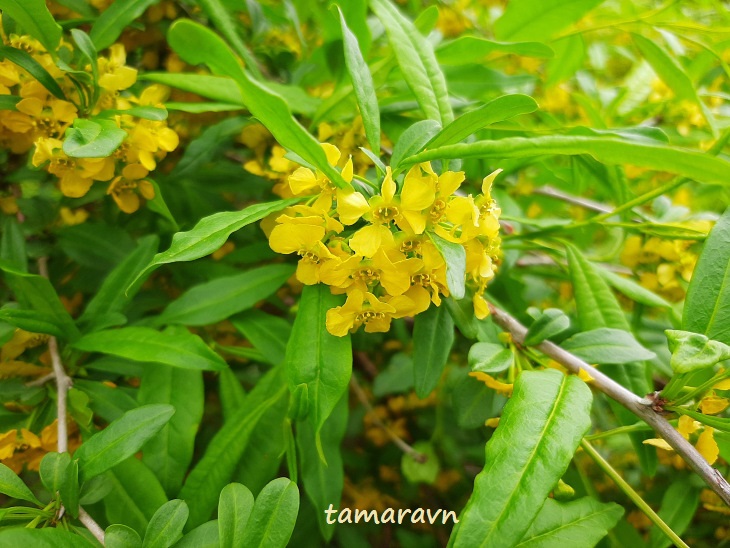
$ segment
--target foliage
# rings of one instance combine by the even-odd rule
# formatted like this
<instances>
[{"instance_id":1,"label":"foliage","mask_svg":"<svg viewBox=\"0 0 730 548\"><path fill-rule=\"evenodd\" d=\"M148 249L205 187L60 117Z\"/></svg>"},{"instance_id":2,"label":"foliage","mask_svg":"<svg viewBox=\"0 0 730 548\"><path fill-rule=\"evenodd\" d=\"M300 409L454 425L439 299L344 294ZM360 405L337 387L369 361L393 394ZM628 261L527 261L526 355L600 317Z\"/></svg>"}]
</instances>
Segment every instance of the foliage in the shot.
<instances>
[{"instance_id":1,"label":"foliage","mask_svg":"<svg viewBox=\"0 0 730 548\"><path fill-rule=\"evenodd\" d=\"M246 0L3 0L0 54L0 299L0 545L145 547L252 546L651 546L724 546L730 538L729 509L718 485L730 475L730 114L730 13L719 1L531 0ZM577 371L553 352L557 348L597 368ZM634 393L639 408L620 405L619 391ZM640 419L653 413L657 434Z\"/></svg>"}]
</instances>

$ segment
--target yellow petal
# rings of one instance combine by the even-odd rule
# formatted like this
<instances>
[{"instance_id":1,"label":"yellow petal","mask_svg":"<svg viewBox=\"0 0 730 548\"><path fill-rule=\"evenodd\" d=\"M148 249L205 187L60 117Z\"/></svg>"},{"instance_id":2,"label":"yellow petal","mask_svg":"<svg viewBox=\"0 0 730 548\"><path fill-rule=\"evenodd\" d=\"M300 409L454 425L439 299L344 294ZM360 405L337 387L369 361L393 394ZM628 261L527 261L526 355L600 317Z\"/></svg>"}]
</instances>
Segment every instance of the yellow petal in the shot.
<instances>
[{"instance_id":1,"label":"yellow petal","mask_svg":"<svg viewBox=\"0 0 730 548\"><path fill-rule=\"evenodd\" d=\"M500 419L499 417L496 417L488 419L485 423L485 426L495 429L496 429L499 424Z\"/></svg>"},{"instance_id":2,"label":"yellow petal","mask_svg":"<svg viewBox=\"0 0 730 548\"><path fill-rule=\"evenodd\" d=\"M84 178L73 172L69 172L62 177L60 183L60 191L66 196L76 198L84 196L89 190L94 181L89 178Z\"/></svg>"},{"instance_id":3,"label":"yellow petal","mask_svg":"<svg viewBox=\"0 0 730 548\"><path fill-rule=\"evenodd\" d=\"M386 169L386 174L383 182L381 186L381 194L385 202L387 203L391 202L395 194L396 190L396 185L392 177L392 171L389 165Z\"/></svg>"},{"instance_id":4,"label":"yellow petal","mask_svg":"<svg viewBox=\"0 0 730 548\"><path fill-rule=\"evenodd\" d=\"M701 424L690 417L686 415L681 415L678 421L678 425L677 429L682 436L686 439L689 439L689 436L701 427Z\"/></svg>"},{"instance_id":5,"label":"yellow petal","mask_svg":"<svg viewBox=\"0 0 730 548\"><path fill-rule=\"evenodd\" d=\"M427 184L425 180L421 178L410 178L406 177L403 186L401 194L401 205L404 209L420 211L430 208L435 199L435 190L432 185Z\"/></svg>"},{"instance_id":6,"label":"yellow petal","mask_svg":"<svg viewBox=\"0 0 730 548\"><path fill-rule=\"evenodd\" d=\"M495 379L491 376L485 373L481 372L470 372L469 376L473 377L483 382L490 388L502 394L507 396L511 396L513 389L513 385L509 384L503 383Z\"/></svg>"},{"instance_id":7,"label":"yellow petal","mask_svg":"<svg viewBox=\"0 0 730 548\"><path fill-rule=\"evenodd\" d=\"M392 233L385 227L381 225L369 225L357 231L350 240L349 245L355 252L366 257L372 257L382 245L392 245L394 241Z\"/></svg>"},{"instance_id":8,"label":"yellow petal","mask_svg":"<svg viewBox=\"0 0 730 548\"><path fill-rule=\"evenodd\" d=\"M643 441L644 444L650 445L669 451L673 451L673 449L666 441L662 439L655 438L653 439L648 439Z\"/></svg>"},{"instance_id":9,"label":"yellow petal","mask_svg":"<svg viewBox=\"0 0 730 548\"><path fill-rule=\"evenodd\" d=\"M719 455L719 449L714 437L714 429L705 425L704 431L700 435L697 442L696 447L698 451L707 461L711 465L715 463Z\"/></svg>"},{"instance_id":10,"label":"yellow petal","mask_svg":"<svg viewBox=\"0 0 730 548\"><path fill-rule=\"evenodd\" d=\"M351 225L357 222L370 208L366 198L360 193L353 190L342 190L338 189L336 193L337 201L337 211L340 221L345 225Z\"/></svg>"},{"instance_id":11,"label":"yellow petal","mask_svg":"<svg viewBox=\"0 0 730 548\"><path fill-rule=\"evenodd\" d=\"M719 382L713 386L713 389L718 390L730 390L730 378L729 378Z\"/></svg>"},{"instance_id":12,"label":"yellow petal","mask_svg":"<svg viewBox=\"0 0 730 548\"><path fill-rule=\"evenodd\" d=\"M720 397L712 395L704 398L700 401L699 408L702 413L708 415L713 415L719 413L725 409L730 405L730 399Z\"/></svg>"},{"instance_id":13,"label":"yellow petal","mask_svg":"<svg viewBox=\"0 0 730 548\"><path fill-rule=\"evenodd\" d=\"M490 313L489 308L487 302L481 294L475 294L473 298L473 304L476 317L481 320L487 317Z\"/></svg>"},{"instance_id":14,"label":"yellow petal","mask_svg":"<svg viewBox=\"0 0 730 548\"><path fill-rule=\"evenodd\" d=\"M289 185L292 191L296 195L310 191L315 188L319 187L318 181L314 173L311 169L299 167L288 179Z\"/></svg>"},{"instance_id":15,"label":"yellow petal","mask_svg":"<svg viewBox=\"0 0 730 548\"><path fill-rule=\"evenodd\" d=\"M328 163L333 166L336 166L339 161L341 154L340 150L335 146L331 144L327 143L321 143L321 146L323 149L327 158Z\"/></svg>"},{"instance_id":16,"label":"yellow petal","mask_svg":"<svg viewBox=\"0 0 730 548\"><path fill-rule=\"evenodd\" d=\"M497 176L504 170L500 169L497 169L483 179L482 188L482 194L486 196L490 195L492 185Z\"/></svg>"},{"instance_id":17,"label":"yellow petal","mask_svg":"<svg viewBox=\"0 0 730 548\"><path fill-rule=\"evenodd\" d=\"M439 195L444 198L453 194L465 179L465 172L454 172L448 171L441 175L438 179L439 191Z\"/></svg>"},{"instance_id":18,"label":"yellow petal","mask_svg":"<svg viewBox=\"0 0 730 548\"><path fill-rule=\"evenodd\" d=\"M140 203L139 195L132 191L124 191L120 192L116 192L112 193L112 197L122 212L129 214L133 213L139 209Z\"/></svg>"},{"instance_id":19,"label":"yellow petal","mask_svg":"<svg viewBox=\"0 0 730 548\"><path fill-rule=\"evenodd\" d=\"M316 242L321 240L324 236L325 230L322 226L285 223L274 227L269 237L269 244L272 250L278 253L285 254L293 253L311 247Z\"/></svg>"},{"instance_id":20,"label":"yellow petal","mask_svg":"<svg viewBox=\"0 0 730 548\"><path fill-rule=\"evenodd\" d=\"M347 162L342 170L341 174L344 180L349 183L351 182L354 176L354 170L352 158L349 158Z\"/></svg>"}]
</instances>

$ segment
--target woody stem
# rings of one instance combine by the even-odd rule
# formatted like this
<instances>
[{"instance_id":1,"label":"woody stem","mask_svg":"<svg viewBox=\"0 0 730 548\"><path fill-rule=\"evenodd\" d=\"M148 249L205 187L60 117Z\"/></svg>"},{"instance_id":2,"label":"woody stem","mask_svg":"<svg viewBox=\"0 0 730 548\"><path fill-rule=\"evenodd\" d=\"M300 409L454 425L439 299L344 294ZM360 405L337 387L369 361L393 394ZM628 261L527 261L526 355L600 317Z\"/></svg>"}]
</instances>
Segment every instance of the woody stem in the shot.
<instances>
[{"instance_id":1,"label":"woody stem","mask_svg":"<svg viewBox=\"0 0 730 548\"><path fill-rule=\"evenodd\" d=\"M48 344L57 391L57 449L59 453L68 453L67 397L68 391L72 385L72 381L65 371L59 351L57 339L51 335ZM79 506L79 520L94 536L103 546L105 536L103 530L83 508ZM45 256L38 259L39 274L48 279L48 260Z\"/></svg>"},{"instance_id":2,"label":"woody stem","mask_svg":"<svg viewBox=\"0 0 730 548\"><path fill-rule=\"evenodd\" d=\"M549 341L544 341L534 347L560 364L574 374L578 374L582 369L593 379L592 384L599 390L625 407L653 428L657 434L667 442L675 451L704 482L730 507L730 485L718 470L712 467L692 445L659 413L652 409L650 400L639 397L584 361ZM510 333L516 343L524 345L527 328L506 312L490 304L490 310L495 323Z\"/></svg>"}]
</instances>

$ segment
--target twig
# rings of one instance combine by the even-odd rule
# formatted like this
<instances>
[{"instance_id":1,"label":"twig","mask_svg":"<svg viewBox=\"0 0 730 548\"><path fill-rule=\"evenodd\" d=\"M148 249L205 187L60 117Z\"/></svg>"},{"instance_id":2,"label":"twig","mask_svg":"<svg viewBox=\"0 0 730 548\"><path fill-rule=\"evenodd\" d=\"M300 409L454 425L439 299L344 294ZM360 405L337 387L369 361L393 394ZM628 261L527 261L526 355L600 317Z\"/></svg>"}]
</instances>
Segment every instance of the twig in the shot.
<instances>
[{"instance_id":1,"label":"twig","mask_svg":"<svg viewBox=\"0 0 730 548\"><path fill-rule=\"evenodd\" d=\"M105 539L105 535L104 531L88 513L81 507L79 507L79 520L92 534L104 547Z\"/></svg>"},{"instance_id":2,"label":"twig","mask_svg":"<svg viewBox=\"0 0 730 548\"><path fill-rule=\"evenodd\" d=\"M61 359L56 337L50 336L48 343L53 369L52 375L56 382L57 390L57 449L59 453L68 453L67 397L68 391L72 385L72 380L66 373ZM79 519L82 523L103 546L104 544L104 531L84 509L79 506ZM41 276L48 278L47 257L39 257L38 262L39 272ZM63 513L63 506L59 510L59 516Z\"/></svg>"},{"instance_id":3,"label":"twig","mask_svg":"<svg viewBox=\"0 0 730 548\"><path fill-rule=\"evenodd\" d=\"M683 548L690 548L653 510L643 499L619 474L600 454L586 439L581 441L581 446L596 463L636 505L672 542L676 546Z\"/></svg>"},{"instance_id":4,"label":"twig","mask_svg":"<svg viewBox=\"0 0 730 548\"><path fill-rule=\"evenodd\" d=\"M56 381L57 391L57 449L59 453L68 452L67 404L67 397L68 391L72 384L71 380L66 373L60 357L57 340L53 335L48 339L48 345L52 363L54 377ZM43 256L38 259L39 274L47 279L49 277L47 261L47 257Z\"/></svg>"},{"instance_id":5,"label":"twig","mask_svg":"<svg viewBox=\"0 0 730 548\"><path fill-rule=\"evenodd\" d=\"M609 213L613 211L611 207L605 205L599 202L585 198L574 196L548 185L533 189L533 193L557 199L572 205L576 205L587 209L601 213Z\"/></svg>"},{"instance_id":6,"label":"twig","mask_svg":"<svg viewBox=\"0 0 730 548\"><path fill-rule=\"evenodd\" d=\"M26 383L25 384L26 387L36 387L43 386L47 382L55 378L55 372L50 372L50 373Z\"/></svg>"},{"instance_id":7,"label":"twig","mask_svg":"<svg viewBox=\"0 0 730 548\"><path fill-rule=\"evenodd\" d=\"M596 388L621 404L653 428L675 451L704 482L730 507L730 485L720 472L711 466L693 446L662 416L651 408L651 400L639 397L579 358L548 341L544 341L535 347L544 354L558 362L574 374L578 374L581 369L590 375ZM527 329L508 313L490 305L490 311L495 322L511 334L514 341L519 344L523 344Z\"/></svg>"},{"instance_id":8,"label":"twig","mask_svg":"<svg viewBox=\"0 0 730 548\"><path fill-rule=\"evenodd\" d=\"M428 459L427 455L420 453L391 430L390 430L386 424L382 422L375 412L372 406L368 400L367 396L359 384L354 374L352 374L350 382L350 386L355 394L371 416L374 423L384 431L388 436L402 451L410 456L416 461L420 463L425 463Z\"/></svg>"}]
</instances>

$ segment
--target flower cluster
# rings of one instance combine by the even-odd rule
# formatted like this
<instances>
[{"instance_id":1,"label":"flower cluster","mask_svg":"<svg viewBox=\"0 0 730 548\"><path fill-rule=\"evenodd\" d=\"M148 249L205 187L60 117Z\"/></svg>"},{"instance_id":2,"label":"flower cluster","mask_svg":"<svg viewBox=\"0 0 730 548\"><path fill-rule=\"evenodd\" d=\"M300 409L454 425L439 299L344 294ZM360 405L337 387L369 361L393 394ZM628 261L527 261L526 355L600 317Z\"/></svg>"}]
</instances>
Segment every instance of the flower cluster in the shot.
<instances>
[{"instance_id":1,"label":"flower cluster","mask_svg":"<svg viewBox=\"0 0 730 548\"><path fill-rule=\"evenodd\" d=\"M620 258L623 264L636 271L643 286L659 294L672 302L677 302L682 300L698 259L698 255L693 248L694 241L688 240L668 240L655 237L645 238L634 234L626 239ZM711 223L704 221L694 223L693 228L708 232L711 227Z\"/></svg>"},{"instance_id":2,"label":"flower cluster","mask_svg":"<svg viewBox=\"0 0 730 548\"><path fill-rule=\"evenodd\" d=\"M442 240L463 246L466 256L466 282L474 291L473 300L476 317L484 318L489 312L483 294L496 269L500 251L499 220L500 211L490 194L491 185L499 170L484 178L481 195L455 195L465 178L464 172L447 171L438 176L428 162L414 166L405 174L400 188L389 167L377 192L369 197L349 186L344 189L337 187L321 173L304 167L297 168L287 179L292 196L312 196L306 204L291 207L263 223L271 249L282 254L297 253L300 257L297 272L298 281L307 285L322 283L329 285L333 294L348 294L345 304L330 310L327 315L327 330L334 335L342 336L363 326L367 332L383 332L389 329L391 320L424 312L431 304L440 305L444 296L450 296L446 273L447 265L434 240ZM335 146L323 144L329 163L336 167L342 154ZM349 157L341 171L343 179L350 184L353 179L353 160Z\"/></svg>"},{"instance_id":3,"label":"flower cluster","mask_svg":"<svg viewBox=\"0 0 730 548\"><path fill-rule=\"evenodd\" d=\"M148 200L154 198L154 187L144 178L157 167L157 162L179 145L178 135L164 121L146 119L118 113L137 106L161 106L167 95L167 89L155 85L148 87L138 96L128 91L137 81L137 70L126 65L126 53L121 43L111 46L107 57L98 57L98 82L83 86L58 67L55 59L35 38L12 35L2 38L5 44L27 53L47 71L62 93L53 93L28 72L6 59L0 62L0 95L19 99L12 108L0 111L0 145L15 154L23 154L34 148L32 163L56 177L61 191L65 196L76 198L85 196L95 181L108 182L107 190L122 211L132 213L140 207L140 195ZM98 158L73 158L63 151L63 140L67 129L80 117L102 115L128 134L113 156ZM61 47L67 54L73 46L64 42ZM83 69L90 74L91 66Z\"/></svg>"}]
</instances>

